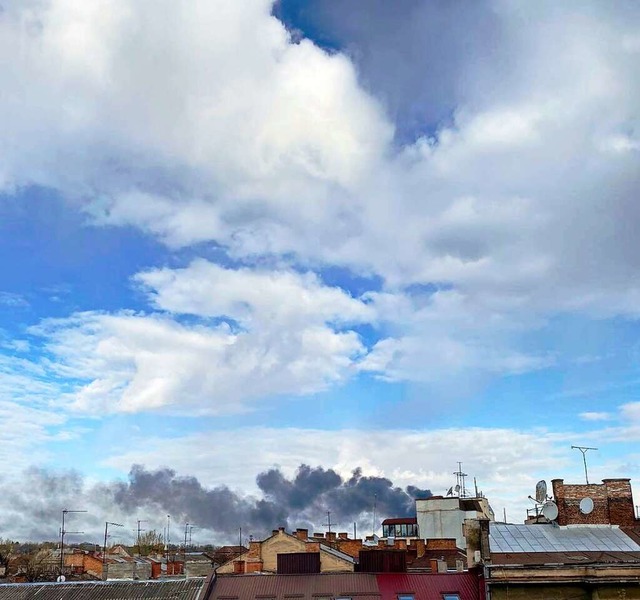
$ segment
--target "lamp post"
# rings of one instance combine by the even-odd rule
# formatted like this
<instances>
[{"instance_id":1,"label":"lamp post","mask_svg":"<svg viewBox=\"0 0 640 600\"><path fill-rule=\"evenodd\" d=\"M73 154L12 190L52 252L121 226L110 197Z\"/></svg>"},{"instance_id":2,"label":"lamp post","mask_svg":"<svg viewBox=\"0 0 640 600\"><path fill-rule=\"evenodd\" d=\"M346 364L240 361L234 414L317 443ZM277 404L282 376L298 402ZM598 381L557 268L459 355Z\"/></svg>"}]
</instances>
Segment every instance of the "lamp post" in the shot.
<instances>
[{"instance_id":1,"label":"lamp post","mask_svg":"<svg viewBox=\"0 0 640 600\"><path fill-rule=\"evenodd\" d=\"M77 534L81 534L85 532L79 531L69 532L65 530L65 519L67 514L72 513L86 513L86 510L78 510L62 509L62 523L60 531L61 535L60 556L60 577L63 578L64 576L64 538L66 533ZM65 579L61 579L62 582Z\"/></svg>"}]
</instances>

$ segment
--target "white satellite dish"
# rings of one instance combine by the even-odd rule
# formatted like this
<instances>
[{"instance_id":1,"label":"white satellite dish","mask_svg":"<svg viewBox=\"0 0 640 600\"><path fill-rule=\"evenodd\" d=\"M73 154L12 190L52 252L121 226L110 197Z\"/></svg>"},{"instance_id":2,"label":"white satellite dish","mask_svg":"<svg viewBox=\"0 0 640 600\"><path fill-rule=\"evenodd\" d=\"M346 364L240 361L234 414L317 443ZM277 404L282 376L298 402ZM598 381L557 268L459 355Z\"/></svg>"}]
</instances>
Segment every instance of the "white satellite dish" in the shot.
<instances>
[{"instance_id":1,"label":"white satellite dish","mask_svg":"<svg viewBox=\"0 0 640 600\"><path fill-rule=\"evenodd\" d=\"M63 575L59 575L56 580L57 582L61 583L66 581L66 577Z\"/></svg>"},{"instance_id":2,"label":"white satellite dish","mask_svg":"<svg viewBox=\"0 0 640 600\"><path fill-rule=\"evenodd\" d=\"M550 521L554 521L558 516L558 508L556 504L552 501L548 501L543 504L542 510L542 514Z\"/></svg>"},{"instance_id":3,"label":"white satellite dish","mask_svg":"<svg viewBox=\"0 0 640 600\"><path fill-rule=\"evenodd\" d=\"M457 484L454 489L456 493L459 493L461 488L460 489L460 485Z\"/></svg>"},{"instance_id":4,"label":"white satellite dish","mask_svg":"<svg viewBox=\"0 0 640 600\"><path fill-rule=\"evenodd\" d=\"M579 505L579 509L582 514L587 515L592 512L594 508L594 502L590 497L586 497L581 500Z\"/></svg>"},{"instance_id":5,"label":"white satellite dish","mask_svg":"<svg viewBox=\"0 0 640 600\"><path fill-rule=\"evenodd\" d=\"M536 489L535 496L537 503L543 503L546 501L547 493L547 485L545 481L541 479L536 485Z\"/></svg>"}]
</instances>

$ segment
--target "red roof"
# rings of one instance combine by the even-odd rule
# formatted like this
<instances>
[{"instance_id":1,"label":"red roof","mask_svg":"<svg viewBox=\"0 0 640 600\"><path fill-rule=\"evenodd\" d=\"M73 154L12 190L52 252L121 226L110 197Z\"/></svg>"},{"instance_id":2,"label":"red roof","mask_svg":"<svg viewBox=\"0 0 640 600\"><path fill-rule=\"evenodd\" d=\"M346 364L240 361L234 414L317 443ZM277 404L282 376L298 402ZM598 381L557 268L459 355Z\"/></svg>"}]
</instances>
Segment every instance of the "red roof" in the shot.
<instances>
[{"instance_id":1,"label":"red roof","mask_svg":"<svg viewBox=\"0 0 640 600\"><path fill-rule=\"evenodd\" d=\"M247 600L256 598L310 600L317 600L318 596L332 597L357 595L358 600L380 600L376 578L374 574L360 573L346 573L336 574L324 573L326 574L274 575L249 574L245 575L227 575L218 577L207 600Z\"/></svg>"},{"instance_id":2,"label":"red roof","mask_svg":"<svg viewBox=\"0 0 640 600\"><path fill-rule=\"evenodd\" d=\"M398 594L406 593L414 595L414 600L442 600L442 595L448 593L459 595L460 600L483 600L483 583L477 571L440 574L421 573L417 574L393 573L380 574L360 573L333 573L286 575L270 575L254 574L218 576L207 600L253 600L257 599L290 600L317 600L321 597L347 597L359 600L397 600Z\"/></svg>"},{"instance_id":3,"label":"red roof","mask_svg":"<svg viewBox=\"0 0 640 600\"><path fill-rule=\"evenodd\" d=\"M393 518L385 519L382 523L382 525L386 525L407 524L417 524L417 517L408 517L406 518Z\"/></svg>"},{"instance_id":4,"label":"red roof","mask_svg":"<svg viewBox=\"0 0 640 600\"><path fill-rule=\"evenodd\" d=\"M376 575L381 596L381 600L397 600L398 594L408 593L414 595L415 600L442 600L444 594L458 594L461 600L480 600L484 597L483 582L478 573L473 571L459 573L431 574L423 573L419 574L389 573Z\"/></svg>"}]
</instances>

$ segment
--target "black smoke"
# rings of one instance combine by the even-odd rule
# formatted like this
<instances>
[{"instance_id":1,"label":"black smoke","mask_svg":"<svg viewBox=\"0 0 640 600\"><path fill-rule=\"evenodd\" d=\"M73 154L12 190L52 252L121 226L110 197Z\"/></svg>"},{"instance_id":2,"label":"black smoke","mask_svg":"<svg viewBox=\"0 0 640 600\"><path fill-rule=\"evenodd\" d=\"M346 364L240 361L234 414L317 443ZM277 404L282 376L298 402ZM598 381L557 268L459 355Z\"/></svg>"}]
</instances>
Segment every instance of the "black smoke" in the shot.
<instances>
[{"instance_id":1,"label":"black smoke","mask_svg":"<svg viewBox=\"0 0 640 600\"><path fill-rule=\"evenodd\" d=\"M321 527L327 518L327 511L331 512L332 523L345 529L362 517L369 528L374 508L378 519L415 515L414 501L416 497L430 497L432 492L411 486L405 489L395 486L387 477L363 476L360 468L354 470L350 478L344 480L335 470L301 464L293 478L289 479L278 469L271 469L258 475L256 481L263 498L244 497L224 486L205 488L195 477L178 475L174 470L166 468L150 471L139 465L133 465L127 481L112 485L113 500L125 513L133 514L143 509L165 511L175 517L194 520L201 527L228 535L237 531L239 527L259 537L280 526L290 529L299 526Z\"/></svg>"}]
</instances>

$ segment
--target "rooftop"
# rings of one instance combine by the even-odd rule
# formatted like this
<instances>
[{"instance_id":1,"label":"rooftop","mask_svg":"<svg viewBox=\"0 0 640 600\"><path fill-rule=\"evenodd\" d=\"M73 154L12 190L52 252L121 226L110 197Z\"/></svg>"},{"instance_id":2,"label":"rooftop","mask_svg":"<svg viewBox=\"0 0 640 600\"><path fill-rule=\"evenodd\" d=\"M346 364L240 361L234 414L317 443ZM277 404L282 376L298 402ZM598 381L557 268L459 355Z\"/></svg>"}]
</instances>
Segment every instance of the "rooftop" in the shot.
<instances>
[{"instance_id":1,"label":"rooftop","mask_svg":"<svg viewBox=\"0 0 640 600\"><path fill-rule=\"evenodd\" d=\"M551 524L524 525L519 524L491 523L489 541L491 553L536 553L543 552L547 553L562 552L640 552L640 546L620 529L614 526L579 526L561 527Z\"/></svg>"}]
</instances>

